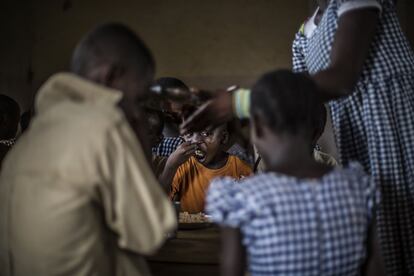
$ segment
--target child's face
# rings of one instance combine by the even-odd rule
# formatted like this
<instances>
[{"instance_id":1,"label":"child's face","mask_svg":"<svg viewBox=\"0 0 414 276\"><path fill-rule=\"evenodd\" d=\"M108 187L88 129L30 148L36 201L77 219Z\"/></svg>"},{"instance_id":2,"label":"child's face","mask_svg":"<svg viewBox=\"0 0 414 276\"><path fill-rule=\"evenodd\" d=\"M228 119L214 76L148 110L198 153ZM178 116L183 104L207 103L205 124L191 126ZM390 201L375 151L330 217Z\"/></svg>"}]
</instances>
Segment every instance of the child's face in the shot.
<instances>
[{"instance_id":1,"label":"child's face","mask_svg":"<svg viewBox=\"0 0 414 276\"><path fill-rule=\"evenodd\" d=\"M167 120L174 123L175 124L179 125L182 121L183 111L184 105L181 103L173 101L167 100L168 101L164 101L162 107L164 111L164 114Z\"/></svg>"},{"instance_id":2,"label":"child's face","mask_svg":"<svg viewBox=\"0 0 414 276\"><path fill-rule=\"evenodd\" d=\"M154 147L161 143L162 139L164 138L162 132L162 124L159 117L157 116L149 115L148 120L148 125L149 129L148 133L152 148L153 147Z\"/></svg>"},{"instance_id":3,"label":"child's face","mask_svg":"<svg viewBox=\"0 0 414 276\"><path fill-rule=\"evenodd\" d=\"M213 161L217 154L224 150L227 142L228 136L227 130L225 126L221 126L211 131L203 131L199 132L189 133L184 136L184 140L194 144L197 144L197 148L195 154L195 158L201 163L205 165L209 164Z\"/></svg>"}]
</instances>

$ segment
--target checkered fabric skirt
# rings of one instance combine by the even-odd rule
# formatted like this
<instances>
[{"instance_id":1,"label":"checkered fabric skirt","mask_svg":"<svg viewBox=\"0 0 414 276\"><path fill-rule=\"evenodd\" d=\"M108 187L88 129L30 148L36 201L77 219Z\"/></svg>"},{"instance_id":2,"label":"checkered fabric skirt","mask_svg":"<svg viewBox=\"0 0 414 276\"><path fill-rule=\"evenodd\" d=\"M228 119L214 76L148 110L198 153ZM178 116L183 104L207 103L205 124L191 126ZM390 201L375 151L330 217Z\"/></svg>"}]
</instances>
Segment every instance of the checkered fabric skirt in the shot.
<instances>
[{"instance_id":1,"label":"checkered fabric skirt","mask_svg":"<svg viewBox=\"0 0 414 276\"><path fill-rule=\"evenodd\" d=\"M380 17L376 34L356 87L351 96L330 103L333 125L341 163L346 164L353 160L359 161L380 186L382 197L378 215L378 229L383 256L386 263L388 275L414 275L414 54L400 27L393 0L360 0L355 2L368 4L377 4L381 6ZM293 44L293 70L304 71L314 74L329 66L331 50L339 20L338 10L351 4L352 0L331 0L316 30L309 36L298 33Z\"/></svg>"},{"instance_id":2,"label":"checkered fabric skirt","mask_svg":"<svg viewBox=\"0 0 414 276\"><path fill-rule=\"evenodd\" d=\"M388 266L396 269L391 271L393 275L414 275L414 157L414 75L405 75L382 82L366 84L360 83L355 94L343 100L331 103L332 119L337 143L342 163L346 164L350 160L359 160L380 186L382 195L378 221L380 239L382 240L383 254ZM358 97L359 93L368 93L369 97ZM402 272L405 266L409 271Z\"/></svg>"}]
</instances>

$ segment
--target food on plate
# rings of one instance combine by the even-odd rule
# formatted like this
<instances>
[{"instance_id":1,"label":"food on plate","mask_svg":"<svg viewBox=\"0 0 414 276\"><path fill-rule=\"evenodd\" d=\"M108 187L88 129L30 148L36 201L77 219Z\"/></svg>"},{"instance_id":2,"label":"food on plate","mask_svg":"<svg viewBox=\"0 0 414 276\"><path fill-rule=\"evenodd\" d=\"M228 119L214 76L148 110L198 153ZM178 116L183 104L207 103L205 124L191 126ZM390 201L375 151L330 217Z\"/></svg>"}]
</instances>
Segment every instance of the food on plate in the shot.
<instances>
[{"instance_id":1,"label":"food on plate","mask_svg":"<svg viewBox=\"0 0 414 276\"><path fill-rule=\"evenodd\" d=\"M185 212L180 212L179 215L179 223L210 223L209 216L208 216L203 213L189 214L191 213Z\"/></svg>"}]
</instances>

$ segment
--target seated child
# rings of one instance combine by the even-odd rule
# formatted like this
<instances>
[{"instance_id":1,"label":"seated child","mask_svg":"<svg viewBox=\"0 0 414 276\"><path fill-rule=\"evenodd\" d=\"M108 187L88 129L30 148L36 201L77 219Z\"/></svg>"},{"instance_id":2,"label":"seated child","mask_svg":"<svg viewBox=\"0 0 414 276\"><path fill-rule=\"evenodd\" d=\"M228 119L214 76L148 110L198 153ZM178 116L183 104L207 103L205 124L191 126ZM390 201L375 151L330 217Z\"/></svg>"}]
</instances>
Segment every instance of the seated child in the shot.
<instances>
[{"instance_id":1,"label":"seated child","mask_svg":"<svg viewBox=\"0 0 414 276\"><path fill-rule=\"evenodd\" d=\"M359 164L353 163L347 168L336 168L317 162L310 153L309 142L314 134L315 114L321 105L315 97L317 87L309 78L302 74L295 74L288 71L276 71L263 75L253 87L251 95L251 109L252 139L267 166L265 173L246 178L237 183L228 178L215 180L211 183L206 200L206 210L213 220L222 226L222 275L243 275L246 257L251 276L259 275L360 275L367 258L367 240L374 241L375 235L369 235L369 229L374 218L373 207L376 196L375 184L364 172ZM376 260L375 254L370 254L370 260Z\"/></svg>"},{"instance_id":2,"label":"seated child","mask_svg":"<svg viewBox=\"0 0 414 276\"><path fill-rule=\"evenodd\" d=\"M164 120L162 112L151 108L146 108L145 111L148 121L148 134L152 149L158 145L163 141L164 137L162 133L164 125ZM161 174L164 169L167 158L163 156L156 155L153 150L152 155L152 165L154 172L157 177Z\"/></svg>"},{"instance_id":3,"label":"seated child","mask_svg":"<svg viewBox=\"0 0 414 276\"><path fill-rule=\"evenodd\" d=\"M163 128L162 132L165 136L160 142L153 146L152 151L154 155L167 157L171 155L178 147L183 141L181 137L179 137L179 126L182 121L183 116L187 107L186 103L181 102L172 100L172 99L165 98L160 100L157 104L163 112L163 120L164 118ZM180 80L176 78L170 77L163 77L156 80L154 84L162 86L164 88L176 88L185 90L189 90L189 88L185 83Z\"/></svg>"},{"instance_id":4,"label":"seated child","mask_svg":"<svg viewBox=\"0 0 414 276\"><path fill-rule=\"evenodd\" d=\"M161 107L163 111L165 119L164 129L163 130L163 134L167 137L179 137L179 126L182 121L182 118L185 107L185 103L177 101L170 99L163 99L161 103ZM165 89L170 88L176 88L185 90L189 90L189 87L182 81L176 78L172 77L163 77L155 80L154 84L159 85Z\"/></svg>"},{"instance_id":5,"label":"seated child","mask_svg":"<svg viewBox=\"0 0 414 276\"><path fill-rule=\"evenodd\" d=\"M181 210L191 213L202 212L204 209L206 192L212 179L217 177L228 176L234 179L239 179L251 175L251 169L246 163L235 156L230 155L225 151L228 146L228 136L227 125L222 125L211 131L205 131L187 134L184 137L185 142L169 157L165 166L165 170L160 178L161 183L168 189L171 199L176 199L181 201Z\"/></svg>"}]
</instances>

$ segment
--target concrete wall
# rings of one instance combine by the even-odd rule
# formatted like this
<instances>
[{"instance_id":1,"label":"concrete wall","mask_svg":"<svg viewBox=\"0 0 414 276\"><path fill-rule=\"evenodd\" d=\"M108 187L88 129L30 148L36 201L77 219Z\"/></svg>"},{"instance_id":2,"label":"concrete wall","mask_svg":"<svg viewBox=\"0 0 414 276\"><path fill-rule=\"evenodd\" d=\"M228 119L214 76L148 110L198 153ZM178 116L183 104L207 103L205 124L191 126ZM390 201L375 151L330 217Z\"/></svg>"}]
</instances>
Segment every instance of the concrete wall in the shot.
<instances>
[{"instance_id":1,"label":"concrete wall","mask_svg":"<svg viewBox=\"0 0 414 276\"><path fill-rule=\"evenodd\" d=\"M156 59L158 76L178 76L192 85L215 87L235 82L247 84L262 72L277 67L290 67L290 47L295 32L308 13L308 6L303 4L303 0L280 1L258 0L209 0L178 0L174 1L156 0L123 0L114 2L106 0L72 1L62 1L50 0L37 2L35 16L36 40L34 47L34 64L36 81L41 81L54 71L65 69L73 47L82 35L98 23L110 21L119 21L128 24L141 35L153 52Z\"/></svg>"},{"instance_id":2,"label":"concrete wall","mask_svg":"<svg viewBox=\"0 0 414 276\"><path fill-rule=\"evenodd\" d=\"M174 0L121 0L117 1L101 0L58 0L24 1L2 0L0 6L0 30L3 38L0 44L0 92L13 95L22 105L25 110L32 100L32 94L46 78L57 71L66 70L71 53L76 43L83 34L97 24L110 21L118 21L126 23L138 32L152 50L157 60L157 76L177 76L191 85L214 88L232 84L249 85L261 73L272 68L291 67L291 44L294 34L301 23L309 14L314 0L271 1L267 0ZM402 24L411 41L414 42L414 0L399 0L399 12Z\"/></svg>"},{"instance_id":3,"label":"concrete wall","mask_svg":"<svg viewBox=\"0 0 414 276\"><path fill-rule=\"evenodd\" d=\"M24 110L29 106L32 101L32 83L33 79L32 56L32 50L34 35L33 22L32 17L33 11L29 1L2 0L0 3L0 32L1 36L0 49L0 93L5 94L17 100Z\"/></svg>"},{"instance_id":4,"label":"concrete wall","mask_svg":"<svg viewBox=\"0 0 414 276\"><path fill-rule=\"evenodd\" d=\"M58 0L26 1L2 0L0 4L0 31L2 38L0 45L0 93L5 93L17 99L25 111L30 106L35 90L54 72L67 70L71 53L77 41L89 30L97 24L110 21L124 22L138 32L151 49L157 61L157 76L175 76L181 78L190 85L208 88L216 88L234 84L249 86L261 73L274 68L287 68L291 66L291 43L295 33L302 22L311 12L314 6L314 0L208 0L120 0L116 1L102 0ZM414 0L399 0L398 4L400 20L405 31L414 46ZM333 151L332 135L328 130L324 138L328 151Z\"/></svg>"},{"instance_id":5,"label":"concrete wall","mask_svg":"<svg viewBox=\"0 0 414 276\"><path fill-rule=\"evenodd\" d=\"M413 17L414 10L414 1L412 0L399 0L397 5L399 18L403 29L412 45L414 48L414 15Z\"/></svg>"}]
</instances>

